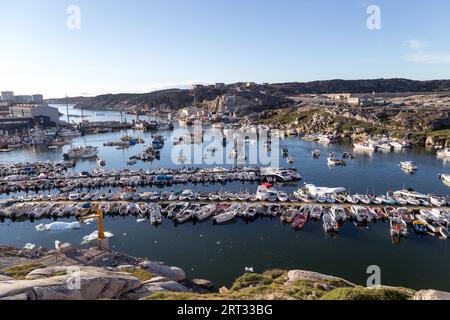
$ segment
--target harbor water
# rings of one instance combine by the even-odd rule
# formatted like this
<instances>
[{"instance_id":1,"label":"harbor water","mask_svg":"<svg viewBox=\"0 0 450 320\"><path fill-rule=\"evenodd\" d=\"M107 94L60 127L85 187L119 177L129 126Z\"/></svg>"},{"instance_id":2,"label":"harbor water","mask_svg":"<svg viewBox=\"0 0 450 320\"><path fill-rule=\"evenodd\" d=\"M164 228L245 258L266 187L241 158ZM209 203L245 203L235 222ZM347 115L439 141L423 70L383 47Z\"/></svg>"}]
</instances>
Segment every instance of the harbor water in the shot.
<instances>
[{"instance_id":1,"label":"harbor water","mask_svg":"<svg viewBox=\"0 0 450 320\"><path fill-rule=\"evenodd\" d=\"M262 218L249 223L240 220L233 224L217 226L209 222L174 226L170 221L164 219L162 225L156 228L145 222L138 223L134 217L105 217L105 229L114 234L111 243L112 249L134 255L160 261L183 268L190 278L204 278L212 280L216 286L230 286L234 278L242 274L246 267L253 267L256 273L275 268L311 270L343 277L358 284L365 285L369 276L366 272L369 266L376 265L381 267L381 284L424 289L431 288L450 291L450 281L446 273L450 268L450 252L448 241L429 236L419 236L411 232L407 239L394 243L390 236L388 223L379 222L369 224L367 229L361 229L347 222L335 236L325 235L320 222L308 222L303 230L295 231L290 226L281 224L278 218ZM302 181L275 186L275 188L291 193L306 182L319 186L344 187L351 193L384 193L389 190L409 188L425 193L448 194L449 188L438 179L438 174L448 172L448 164L436 158L434 150L415 148L399 152L360 154L354 152L351 145L339 144L324 145L295 138L280 139L280 150L287 148L295 163L291 165L280 155L280 166L295 167L303 177ZM151 162L139 162L133 166L126 166L129 158L142 152L151 140L151 133L130 130L82 137L72 139L72 146L90 145L99 147L99 156L107 161L104 169L123 168L127 167L132 170L155 168L179 168L179 164L173 163L171 158L173 145L170 131L160 133L167 139L159 160ZM0 244L22 247L27 243L52 248L55 240L79 244L82 238L96 229L96 223L84 225L78 230L59 232L36 231L35 226L46 221L12 223L8 220L0 224ZM9 153L0 154L0 162L30 162L52 160L61 160L63 155L71 146L67 145L61 148L51 150L43 146L19 149ZM232 182L225 185L218 184L198 185L187 184L170 186L167 191L189 188L195 191L245 190L256 192L257 183ZM91 121L127 120L132 121L135 117L115 112L87 111L83 113ZM126 135L144 138L145 142L120 151L113 147L103 147L103 143L117 140ZM347 161L347 166L328 168L326 158L329 151L341 155L345 152L354 153L356 159ZM98 167L96 160L79 160L72 172L87 171ZM407 174L400 169L399 162L412 159L420 169L414 174ZM315 149L321 150L321 157L314 159L310 153ZM143 187L137 191L159 190L155 187ZM81 115L80 111L71 107L68 113ZM65 113L65 106L59 106L61 112ZM70 120L80 121L78 117Z\"/></svg>"}]
</instances>

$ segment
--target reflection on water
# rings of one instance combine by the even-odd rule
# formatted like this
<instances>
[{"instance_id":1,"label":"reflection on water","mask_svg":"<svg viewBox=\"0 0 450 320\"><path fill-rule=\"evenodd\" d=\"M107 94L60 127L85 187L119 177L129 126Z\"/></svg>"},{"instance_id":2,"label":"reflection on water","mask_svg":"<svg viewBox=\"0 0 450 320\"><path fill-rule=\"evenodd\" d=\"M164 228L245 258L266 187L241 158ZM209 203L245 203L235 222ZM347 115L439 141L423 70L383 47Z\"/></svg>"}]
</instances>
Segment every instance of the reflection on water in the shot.
<instances>
[{"instance_id":1,"label":"reflection on water","mask_svg":"<svg viewBox=\"0 0 450 320\"><path fill-rule=\"evenodd\" d=\"M434 237L417 235L412 232L407 239L391 239L388 223L372 223L362 228L346 222L335 236L325 236L320 222L308 222L303 231L296 231L280 223L279 219L260 219L248 224L242 221L227 226L214 226L209 222L174 226L165 219L159 228L154 228L148 222L137 223L135 218L106 217L104 227L115 235L112 241L113 249L179 266L186 270L189 277L199 277L213 280L217 286L230 285L233 279L243 273L245 267L253 267L256 272L274 268L313 270L343 277L363 285L367 279L366 268L371 265L379 265L382 272L382 283L386 285L398 285L415 288L431 288L450 290L450 279L447 275L450 265L450 253L447 247L448 242ZM348 145L333 144L325 145L290 138L280 141L280 150L287 148L290 156L295 160L290 166L297 168L304 178L302 182L276 187L290 193L306 182L319 186L346 187L349 192L376 192L380 193L405 187L411 187L421 192L448 194L448 187L438 179L438 174L446 172L447 162L436 158L434 153L421 148L387 153L357 153ZM35 232L35 226L41 222L0 223L0 243L23 247L28 241L39 246L52 247L55 240L66 241L79 245L83 236L95 230L95 224L83 226L80 230L59 233ZM73 145L92 145L100 148L99 157L106 159L106 169L126 167L129 157L141 153L146 145L137 145L121 150L102 146L104 142L117 140L126 135L143 138L147 145L151 140L151 134L138 131L123 131L77 138L73 140ZM69 149L70 145L52 150L40 146L17 150L8 154L0 154L0 161L20 161L61 160L63 153ZM164 167L176 168L180 166L171 161L172 145L170 132L164 132L165 146L161 151L161 161L139 162L129 169L143 169ZM194 185L190 184L166 188L167 191L190 188L194 191L243 190L256 191L257 184L235 182L225 185ZM347 166L327 168L327 154L334 151L340 158L346 151L355 154L355 159L346 159ZM104 116L93 111L86 111L90 121L107 120L120 120L120 113L104 111ZM420 169L413 175L406 175L397 165L404 160L414 161ZM75 172L89 170L97 167L96 160L78 161ZM314 159L310 151L320 149L321 156ZM134 117L126 115L129 122ZM71 108L70 113L80 112ZM148 187L141 190L157 190Z\"/></svg>"}]
</instances>

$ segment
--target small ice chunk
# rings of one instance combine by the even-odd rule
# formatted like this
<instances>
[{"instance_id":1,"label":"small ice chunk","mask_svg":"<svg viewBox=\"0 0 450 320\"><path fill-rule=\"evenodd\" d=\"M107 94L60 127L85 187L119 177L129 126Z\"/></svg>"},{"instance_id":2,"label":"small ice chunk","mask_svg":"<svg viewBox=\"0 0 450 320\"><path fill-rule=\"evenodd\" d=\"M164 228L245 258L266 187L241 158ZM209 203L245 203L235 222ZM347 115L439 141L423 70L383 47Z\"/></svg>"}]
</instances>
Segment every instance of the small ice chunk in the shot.
<instances>
[{"instance_id":1,"label":"small ice chunk","mask_svg":"<svg viewBox=\"0 0 450 320\"><path fill-rule=\"evenodd\" d=\"M93 241L97 239L98 239L98 232L97 230L82 238L82 244L88 243ZM113 234L109 232L104 232L105 237L108 238L112 238L113 236Z\"/></svg>"},{"instance_id":2,"label":"small ice chunk","mask_svg":"<svg viewBox=\"0 0 450 320\"><path fill-rule=\"evenodd\" d=\"M31 243L26 243L24 247L24 249L31 250L35 249L36 245Z\"/></svg>"}]
</instances>

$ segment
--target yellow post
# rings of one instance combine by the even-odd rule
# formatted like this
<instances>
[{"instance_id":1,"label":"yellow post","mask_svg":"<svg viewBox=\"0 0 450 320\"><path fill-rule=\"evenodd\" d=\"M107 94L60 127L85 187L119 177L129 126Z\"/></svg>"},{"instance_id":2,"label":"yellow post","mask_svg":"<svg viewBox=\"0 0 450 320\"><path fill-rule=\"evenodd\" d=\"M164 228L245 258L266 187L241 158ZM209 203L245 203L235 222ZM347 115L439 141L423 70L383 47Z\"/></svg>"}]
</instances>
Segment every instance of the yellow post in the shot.
<instances>
[{"instance_id":1,"label":"yellow post","mask_svg":"<svg viewBox=\"0 0 450 320\"><path fill-rule=\"evenodd\" d=\"M103 226L103 215L101 209L99 208L97 212L98 216L98 238L100 239L104 239L106 238L104 233Z\"/></svg>"},{"instance_id":2,"label":"yellow post","mask_svg":"<svg viewBox=\"0 0 450 320\"><path fill-rule=\"evenodd\" d=\"M104 239L106 238L104 233L103 224L103 216L102 212L100 208L98 208L97 211L97 215L93 216L90 216L82 217L81 220L95 219L96 218L98 222L98 238L103 240Z\"/></svg>"}]
</instances>

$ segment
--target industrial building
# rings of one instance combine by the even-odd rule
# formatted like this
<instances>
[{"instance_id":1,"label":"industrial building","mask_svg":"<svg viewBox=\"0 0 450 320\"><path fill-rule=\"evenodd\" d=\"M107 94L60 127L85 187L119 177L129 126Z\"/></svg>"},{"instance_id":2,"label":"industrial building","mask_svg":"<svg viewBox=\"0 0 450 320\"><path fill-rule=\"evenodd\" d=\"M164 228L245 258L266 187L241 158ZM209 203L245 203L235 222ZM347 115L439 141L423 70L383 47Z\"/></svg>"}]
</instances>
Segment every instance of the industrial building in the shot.
<instances>
[{"instance_id":1,"label":"industrial building","mask_svg":"<svg viewBox=\"0 0 450 320\"><path fill-rule=\"evenodd\" d=\"M47 105L41 104L17 104L9 108L12 117L32 118L35 122L37 124L44 127L57 126L59 125L59 121L60 115L58 109Z\"/></svg>"}]
</instances>

